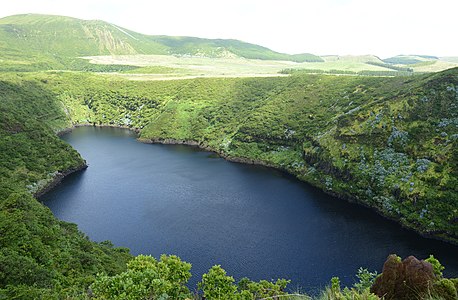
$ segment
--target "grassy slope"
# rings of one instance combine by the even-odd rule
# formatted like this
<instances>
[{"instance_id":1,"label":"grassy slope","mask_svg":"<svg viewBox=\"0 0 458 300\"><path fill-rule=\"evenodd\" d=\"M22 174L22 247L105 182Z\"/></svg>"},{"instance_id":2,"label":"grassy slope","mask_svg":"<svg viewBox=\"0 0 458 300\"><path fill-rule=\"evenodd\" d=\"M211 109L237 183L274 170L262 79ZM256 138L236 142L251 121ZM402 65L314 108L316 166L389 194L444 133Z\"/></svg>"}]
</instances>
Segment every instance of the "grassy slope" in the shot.
<instances>
[{"instance_id":1,"label":"grassy slope","mask_svg":"<svg viewBox=\"0 0 458 300\"><path fill-rule=\"evenodd\" d=\"M394 57L388 58L383 60L385 63L399 67L406 67L410 68L415 72L437 72L456 67L458 67L457 61L452 58L439 58L434 56L422 55L399 55Z\"/></svg>"},{"instance_id":2,"label":"grassy slope","mask_svg":"<svg viewBox=\"0 0 458 300\"><path fill-rule=\"evenodd\" d=\"M63 108L52 93L41 88L39 82L23 80L15 76L2 76L0 83L0 215L0 299L10 299L14 296L25 299L39 298L52 299L61 295L70 295L77 296L83 294L88 283L92 282L98 272L117 273L125 269L125 262L131 257L126 249L113 249L109 244L103 245L90 242L86 236L77 230L76 225L58 221L48 208L38 202L32 197L32 193L36 192L57 177L59 173L79 168L85 164L79 154L55 135L55 130L67 127L69 123Z\"/></svg>"},{"instance_id":3,"label":"grassy slope","mask_svg":"<svg viewBox=\"0 0 458 300\"><path fill-rule=\"evenodd\" d=\"M142 131L142 139L168 138L199 141L226 156L253 159L284 169L330 192L365 204L417 231L457 242L458 238L457 148L458 82L457 69L429 77L418 77L413 79L338 77L315 76L257 80L231 81L232 89L220 91L219 97L208 94L199 95L199 101L189 101L189 96L180 96L178 101L171 101L162 109L162 113ZM198 85L208 86L208 82L191 82L193 87L182 92L202 89Z\"/></svg>"},{"instance_id":4,"label":"grassy slope","mask_svg":"<svg viewBox=\"0 0 458 300\"><path fill-rule=\"evenodd\" d=\"M384 59L382 60L386 63L392 64L409 65L421 62L434 60L438 60L439 58L434 56L422 55L398 55L396 56Z\"/></svg>"},{"instance_id":5,"label":"grassy slope","mask_svg":"<svg viewBox=\"0 0 458 300\"><path fill-rule=\"evenodd\" d=\"M396 75L396 68L409 68L417 72L434 72L457 66L456 63L425 56L399 56L385 60L388 64L372 55L356 56L326 56L322 58L311 54L290 55L276 52L264 47L236 40L209 39L190 37L150 36L134 32L103 21L90 21L61 16L39 15L30 14L12 16L0 19L0 71L79 70L98 72L129 71L137 69L137 73L146 72L151 74L151 70L138 69L138 57L144 55L154 55L149 62L141 61L141 66L178 67L178 75L183 76L189 73L198 75L203 74L211 76L232 75L253 76L260 73L274 74L283 69L297 68L298 69L317 70L334 73L337 69L342 73L349 72L371 71L390 72L388 73L363 73L363 75ZM108 62L103 65L94 65L81 58L91 56L106 56L123 55L131 58L126 60L113 59L119 63ZM208 61L203 65L198 63L194 65L190 59L200 59L203 58L218 59L216 64ZM172 66L168 65L168 59L179 60ZM165 57L158 61L158 55ZM103 61L104 57L93 60Z\"/></svg>"},{"instance_id":6,"label":"grassy slope","mask_svg":"<svg viewBox=\"0 0 458 300\"><path fill-rule=\"evenodd\" d=\"M264 47L232 39L207 39L192 37L153 36L151 39L170 48L173 54L191 55L200 55L208 57L230 57L234 55L240 57L251 59L272 60L282 60L300 62L308 61L313 62L319 62L324 61L319 57L309 53L290 55L276 52Z\"/></svg>"},{"instance_id":7,"label":"grassy slope","mask_svg":"<svg viewBox=\"0 0 458 300\"><path fill-rule=\"evenodd\" d=\"M295 61L322 61L319 57L309 54L300 55L296 56L278 53L264 47L235 40L215 40L185 37L150 36L141 34L101 21L89 21L60 16L36 15L16 15L0 19L0 58L4 61L3 70L35 70L71 68L76 69L84 67L84 62L76 59L78 57L96 55L103 55L160 54L201 55L211 57L218 57L232 55L249 58L266 59L281 59Z\"/></svg>"}]
</instances>

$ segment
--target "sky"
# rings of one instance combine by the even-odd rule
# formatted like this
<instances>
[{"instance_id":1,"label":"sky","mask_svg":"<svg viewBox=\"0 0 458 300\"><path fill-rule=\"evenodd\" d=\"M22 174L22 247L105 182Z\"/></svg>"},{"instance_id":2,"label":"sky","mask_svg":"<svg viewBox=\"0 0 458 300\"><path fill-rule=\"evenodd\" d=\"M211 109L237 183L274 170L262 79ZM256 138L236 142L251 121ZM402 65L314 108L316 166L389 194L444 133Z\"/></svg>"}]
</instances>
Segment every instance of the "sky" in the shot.
<instances>
[{"instance_id":1,"label":"sky","mask_svg":"<svg viewBox=\"0 0 458 300\"><path fill-rule=\"evenodd\" d=\"M401 54L417 54L441 56L458 56L458 24L456 15L458 8L458 0L437 0L433 1L413 0L284 0L277 1L263 0L95 0L5 0L0 4L0 18L14 14L35 13L62 15L85 19L97 19L106 21L131 30L150 35L169 35L192 36L207 38L232 38L264 46L276 51L293 54L298 53L311 53L319 55L356 55L373 54L383 58Z\"/></svg>"}]
</instances>

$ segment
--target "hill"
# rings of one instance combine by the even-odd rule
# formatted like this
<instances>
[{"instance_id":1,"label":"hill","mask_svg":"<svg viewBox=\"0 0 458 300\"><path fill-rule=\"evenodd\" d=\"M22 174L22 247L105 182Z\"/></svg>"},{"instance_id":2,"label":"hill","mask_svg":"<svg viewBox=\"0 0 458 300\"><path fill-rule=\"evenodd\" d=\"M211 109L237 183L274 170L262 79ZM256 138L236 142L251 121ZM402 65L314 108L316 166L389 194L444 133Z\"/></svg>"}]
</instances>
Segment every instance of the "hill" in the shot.
<instances>
[{"instance_id":1,"label":"hill","mask_svg":"<svg viewBox=\"0 0 458 300\"><path fill-rule=\"evenodd\" d=\"M208 39L189 37L152 36L137 33L103 21L94 20L90 21L60 16L28 14L7 17L0 19L0 58L16 65L36 63L35 69L67 67L75 64L75 58L86 56L147 54L199 56L210 57L240 57L254 59L272 59L302 62L307 61L323 61L320 57L310 54L289 55L276 52L264 47L236 40Z\"/></svg>"},{"instance_id":2,"label":"hill","mask_svg":"<svg viewBox=\"0 0 458 300\"><path fill-rule=\"evenodd\" d=\"M439 58L435 56L425 55L398 55L396 56L384 59L383 60L385 63L394 64L410 65L426 61L432 61L439 60Z\"/></svg>"},{"instance_id":3,"label":"hill","mask_svg":"<svg viewBox=\"0 0 458 300\"><path fill-rule=\"evenodd\" d=\"M384 59L383 58L383 62L389 65L399 68L406 68L410 69L414 72L418 72L422 73L429 72L437 72L441 71L458 66L458 61L455 57L444 58L440 58L435 56L427 55L400 55Z\"/></svg>"},{"instance_id":4,"label":"hill","mask_svg":"<svg viewBox=\"0 0 458 300\"><path fill-rule=\"evenodd\" d=\"M61 16L28 14L11 16L0 19L0 71L23 71L64 70L147 74L147 76L129 76L134 79L147 79L191 77L272 76L280 73L289 74L299 69L307 73L318 73L369 76L405 76L414 73L435 72L458 66L457 62L452 58L441 59L433 56L418 55L398 56L382 60L374 55L346 56L329 55L321 57L307 53L292 55L276 52L261 46L231 39L209 39L194 37L167 36L159 35L153 36L142 34L100 20L84 20Z\"/></svg>"}]
</instances>

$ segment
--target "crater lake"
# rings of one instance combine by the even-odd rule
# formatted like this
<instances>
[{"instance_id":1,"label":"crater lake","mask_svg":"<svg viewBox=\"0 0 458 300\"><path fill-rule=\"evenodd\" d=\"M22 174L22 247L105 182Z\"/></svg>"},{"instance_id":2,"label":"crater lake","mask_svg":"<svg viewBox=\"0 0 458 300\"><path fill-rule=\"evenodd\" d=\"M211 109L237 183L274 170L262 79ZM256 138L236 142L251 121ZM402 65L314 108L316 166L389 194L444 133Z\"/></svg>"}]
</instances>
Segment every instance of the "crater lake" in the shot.
<instances>
[{"instance_id":1,"label":"crater lake","mask_svg":"<svg viewBox=\"0 0 458 300\"><path fill-rule=\"evenodd\" d=\"M380 272L387 256L393 252L404 258L410 254L423 259L433 254L445 267L444 275L458 277L458 247L439 241L423 238L378 215L370 209L335 198L291 176L270 168L229 162L212 153L194 147L179 145L142 144L136 141L136 133L125 129L90 127L79 127L61 137L70 144L85 158L89 166L86 170L75 173L65 178L61 184L40 198L59 219L75 223L91 239L99 242L109 240L115 245L130 248L132 254L151 254L157 258L162 254L174 254L192 264L190 286L191 290L212 265L218 264L237 280L245 276L253 280L283 278L292 280L289 289L312 293L328 284L333 276L338 276L346 286L354 283L359 266Z\"/></svg>"}]
</instances>

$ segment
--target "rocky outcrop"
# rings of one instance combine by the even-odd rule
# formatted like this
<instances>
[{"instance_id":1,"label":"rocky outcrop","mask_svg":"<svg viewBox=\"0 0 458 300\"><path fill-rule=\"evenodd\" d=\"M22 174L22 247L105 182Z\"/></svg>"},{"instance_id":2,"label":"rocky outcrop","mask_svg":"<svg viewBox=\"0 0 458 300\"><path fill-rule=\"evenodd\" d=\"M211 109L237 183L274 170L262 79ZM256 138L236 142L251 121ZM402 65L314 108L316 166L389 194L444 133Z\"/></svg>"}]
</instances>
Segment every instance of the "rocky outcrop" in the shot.
<instances>
[{"instance_id":1,"label":"rocky outcrop","mask_svg":"<svg viewBox=\"0 0 458 300\"><path fill-rule=\"evenodd\" d=\"M85 163L79 166L68 170L62 171L57 173L52 180L43 187L38 190L37 192L33 193L34 198L38 198L51 190L55 187L67 176L75 172L86 169L88 167L86 163L87 162L83 162Z\"/></svg>"},{"instance_id":2,"label":"rocky outcrop","mask_svg":"<svg viewBox=\"0 0 458 300\"><path fill-rule=\"evenodd\" d=\"M144 143L148 143L155 144L155 143L164 144L177 145L175 144L184 145L197 146L202 148L206 148L201 146L203 145L197 141L192 140L180 139L174 139L168 138L164 139L158 138L154 138L152 139L140 139L138 140Z\"/></svg>"},{"instance_id":3,"label":"rocky outcrop","mask_svg":"<svg viewBox=\"0 0 458 300\"><path fill-rule=\"evenodd\" d=\"M419 260L411 255L402 261L397 255L390 255L384 264L382 273L375 281L371 288L371 292L387 300L393 299L400 300L405 300L422 299L431 289L434 283L437 279L433 267L430 263L423 260Z\"/></svg>"},{"instance_id":4,"label":"rocky outcrop","mask_svg":"<svg viewBox=\"0 0 458 300\"><path fill-rule=\"evenodd\" d=\"M204 143L193 140L178 139L174 139L168 138L167 139L155 138L149 139L139 138L138 141L149 144L156 144L179 145L185 145L197 147L203 150L213 152L225 159L232 162L247 164L258 165L274 168L278 169L282 171L287 171L287 170L276 165L260 160L242 157L230 156L223 152L224 151L219 151L215 149Z\"/></svg>"}]
</instances>

